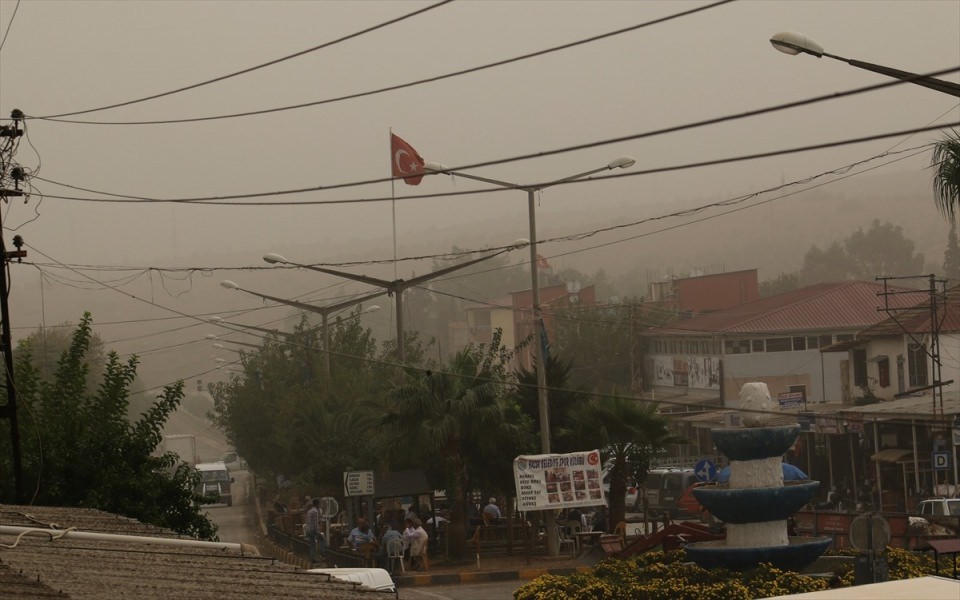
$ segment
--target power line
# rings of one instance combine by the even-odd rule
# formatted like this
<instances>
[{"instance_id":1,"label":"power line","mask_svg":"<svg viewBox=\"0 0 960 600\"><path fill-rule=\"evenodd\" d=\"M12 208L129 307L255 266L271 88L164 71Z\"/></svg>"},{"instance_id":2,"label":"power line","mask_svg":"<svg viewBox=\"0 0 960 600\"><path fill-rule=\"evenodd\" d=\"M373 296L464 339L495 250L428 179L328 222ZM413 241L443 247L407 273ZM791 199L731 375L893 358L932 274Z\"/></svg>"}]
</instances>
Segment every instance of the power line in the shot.
<instances>
[{"instance_id":1,"label":"power line","mask_svg":"<svg viewBox=\"0 0 960 600\"><path fill-rule=\"evenodd\" d=\"M344 42L409 19L448 4L454 0L442 0L429 6L333 40L301 51L248 68L194 84L168 91L136 99L95 108L39 117L26 117L30 119L39 119L53 121L78 123L82 121L68 121L59 118L61 117L85 114L126 106L176 94L222 81L290 60Z\"/></svg>"},{"instance_id":2,"label":"power line","mask_svg":"<svg viewBox=\"0 0 960 600\"><path fill-rule=\"evenodd\" d=\"M157 198L107 193L117 199L91 198L47 195L47 197L66 200L101 202L167 202L188 204L193 203L250 206L310 205L364 203L457 196L476 193L488 193L510 191L507 187L472 191L409 195L397 198L385 197L283 202L224 202L228 200L240 200L272 196L289 195L355 187L387 182L403 177L386 177L324 186L228 195L175 198ZM449 168L452 172L527 160L642 139L729 122L836 99L902 84L899 80L849 90L762 108L619 137L606 139L544 151ZM556 185L562 185L615 178L644 175L767 157L857 143L945 128L956 125L947 124L843 141L759 154L651 169L620 174L585 178ZM935 75L960 71L960 66L933 73ZM66 185L55 181L37 177L42 181L58 185ZM92 193L103 193L93 190L86 190Z\"/></svg>"},{"instance_id":3,"label":"power line","mask_svg":"<svg viewBox=\"0 0 960 600\"><path fill-rule=\"evenodd\" d=\"M684 11L635 25L584 39L490 63L453 72L404 83L328 99L253 111L193 118L144 121L129 121L117 122L66 120L57 117L81 114L132 103L136 101L85 111L42 117L27 117L30 118L76 124L111 125L149 125L199 122L261 115L327 104L365 97L448 79L518 62L605 39L683 17L735 1L736 0L720 0L711 4ZM223 77L219 79L159 95L146 98L139 101L162 96L227 78Z\"/></svg>"},{"instance_id":4,"label":"power line","mask_svg":"<svg viewBox=\"0 0 960 600\"><path fill-rule=\"evenodd\" d=\"M0 39L0 49L1 51L6 41L9 34L10 30L18 9L20 5L21 0L17 0L17 2L14 8L13 12L9 21L2 39Z\"/></svg>"}]
</instances>

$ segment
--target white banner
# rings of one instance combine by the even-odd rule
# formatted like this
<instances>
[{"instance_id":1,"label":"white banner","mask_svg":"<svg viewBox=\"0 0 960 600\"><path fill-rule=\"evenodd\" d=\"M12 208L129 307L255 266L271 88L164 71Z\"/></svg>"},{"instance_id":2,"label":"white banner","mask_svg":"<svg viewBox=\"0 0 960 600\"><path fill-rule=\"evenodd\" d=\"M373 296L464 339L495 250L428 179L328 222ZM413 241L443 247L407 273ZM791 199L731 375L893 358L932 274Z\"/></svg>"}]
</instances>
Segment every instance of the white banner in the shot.
<instances>
[{"instance_id":1,"label":"white banner","mask_svg":"<svg viewBox=\"0 0 960 600\"><path fill-rule=\"evenodd\" d=\"M518 507L520 511L555 509L570 507L591 506L605 504L599 451L594 450L567 454L558 454L519 456L514 461L514 469Z\"/></svg>"}]
</instances>

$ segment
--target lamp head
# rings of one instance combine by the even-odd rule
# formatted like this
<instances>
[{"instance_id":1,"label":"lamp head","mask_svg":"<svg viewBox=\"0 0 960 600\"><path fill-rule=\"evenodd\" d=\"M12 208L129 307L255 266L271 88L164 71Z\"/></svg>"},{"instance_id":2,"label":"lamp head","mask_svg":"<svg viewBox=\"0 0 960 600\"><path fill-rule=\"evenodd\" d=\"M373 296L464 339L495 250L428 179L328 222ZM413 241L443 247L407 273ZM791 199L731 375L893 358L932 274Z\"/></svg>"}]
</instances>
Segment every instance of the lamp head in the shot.
<instances>
[{"instance_id":1,"label":"lamp head","mask_svg":"<svg viewBox=\"0 0 960 600\"><path fill-rule=\"evenodd\" d=\"M378 311L382 308L378 305L372 305L363 310L363 313L370 313Z\"/></svg>"},{"instance_id":2,"label":"lamp head","mask_svg":"<svg viewBox=\"0 0 960 600\"><path fill-rule=\"evenodd\" d=\"M230 280L224 280L220 282L221 286L228 289L239 290L240 286L234 282Z\"/></svg>"},{"instance_id":3,"label":"lamp head","mask_svg":"<svg viewBox=\"0 0 960 600\"><path fill-rule=\"evenodd\" d=\"M629 156L624 156L616 159L608 163L607 168L611 170L617 168L628 168L634 165L636 161L633 157Z\"/></svg>"},{"instance_id":4,"label":"lamp head","mask_svg":"<svg viewBox=\"0 0 960 600\"><path fill-rule=\"evenodd\" d=\"M284 257L276 253L269 253L263 256L264 261L270 264L288 264L289 261Z\"/></svg>"},{"instance_id":5,"label":"lamp head","mask_svg":"<svg viewBox=\"0 0 960 600\"><path fill-rule=\"evenodd\" d=\"M444 173L449 170L447 166L441 163L437 162L429 162L429 161L424 164L422 168L425 173Z\"/></svg>"},{"instance_id":6,"label":"lamp head","mask_svg":"<svg viewBox=\"0 0 960 600\"><path fill-rule=\"evenodd\" d=\"M226 347L219 343L212 344L214 348L222 349L226 349L224 348Z\"/></svg>"},{"instance_id":7,"label":"lamp head","mask_svg":"<svg viewBox=\"0 0 960 600\"><path fill-rule=\"evenodd\" d=\"M507 248L510 249L515 249L531 245L529 239L525 238L518 238L512 242Z\"/></svg>"},{"instance_id":8,"label":"lamp head","mask_svg":"<svg viewBox=\"0 0 960 600\"><path fill-rule=\"evenodd\" d=\"M216 323L220 323L224 321L223 317L217 316L211 316L209 321Z\"/></svg>"},{"instance_id":9,"label":"lamp head","mask_svg":"<svg viewBox=\"0 0 960 600\"><path fill-rule=\"evenodd\" d=\"M215 340L219 338L216 335L212 334L208 334L204 337L207 339Z\"/></svg>"},{"instance_id":10,"label":"lamp head","mask_svg":"<svg viewBox=\"0 0 960 600\"><path fill-rule=\"evenodd\" d=\"M796 55L800 53L805 53L810 54L818 58L822 57L824 50L818 43L801 33L789 31L785 31L776 34L770 38L770 42L778 51L791 55Z\"/></svg>"}]
</instances>

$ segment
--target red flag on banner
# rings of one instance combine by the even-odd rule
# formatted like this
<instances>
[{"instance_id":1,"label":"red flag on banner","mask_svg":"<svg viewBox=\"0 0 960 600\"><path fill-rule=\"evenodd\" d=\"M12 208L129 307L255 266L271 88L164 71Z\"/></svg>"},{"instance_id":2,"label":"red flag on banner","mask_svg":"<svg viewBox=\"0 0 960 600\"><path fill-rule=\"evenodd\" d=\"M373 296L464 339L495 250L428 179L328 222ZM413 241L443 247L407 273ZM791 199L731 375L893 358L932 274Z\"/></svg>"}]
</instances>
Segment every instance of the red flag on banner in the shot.
<instances>
[{"instance_id":1,"label":"red flag on banner","mask_svg":"<svg viewBox=\"0 0 960 600\"><path fill-rule=\"evenodd\" d=\"M543 255L537 254L537 263L539 268L547 269L551 268L547 260Z\"/></svg>"},{"instance_id":2,"label":"red flag on banner","mask_svg":"<svg viewBox=\"0 0 960 600\"><path fill-rule=\"evenodd\" d=\"M423 169L425 162L415 149L402 139L396 135L391 133L392 176L397 177L403 177L405 182L409 185L417 185L421 182L423 175Z\"/></svg>"}]
</instances>

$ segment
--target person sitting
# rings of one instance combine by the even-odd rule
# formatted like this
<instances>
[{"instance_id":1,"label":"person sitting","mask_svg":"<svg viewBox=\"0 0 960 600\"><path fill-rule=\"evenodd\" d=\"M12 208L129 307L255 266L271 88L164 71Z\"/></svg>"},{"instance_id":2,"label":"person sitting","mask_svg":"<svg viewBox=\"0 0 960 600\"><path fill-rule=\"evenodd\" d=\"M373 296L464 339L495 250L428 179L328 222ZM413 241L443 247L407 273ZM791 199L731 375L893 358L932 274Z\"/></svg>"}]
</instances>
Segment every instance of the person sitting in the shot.
<instances>
[{"instance_id":1,"label":"person sitting","mask_svg":"<svg viewBox=\"0 0 960 600\"><path fill-rule=\"evenodd\" d=\"M366 518L358 518L357 525L349 534L347 540L354 551L363 555L365 562L371 562L376 551L377 547L377 540L375 532L369 526Z\"/></svg>"},{"instance_id":2,"label":"person sitting","mask_svg":"<svg viewBox=\"0 0 960 600\"><path fill-rule=\"evenodd\" d=\"M595 513L593 519L593 531L598 532L607 532L606 508L602 505Z\"/></svg>"},{"instance_id":3,"label":"person sitting","mask_svg":"<svg viewBox=\"0 0 960 600\"><path fill-rule=\"evenodd\" d=\"M389 564L388 549L391 541L396 540L402 540L402 534L388 524L383 526L381 537L379 541L378 554L378 561L382 568L388 569L390 565Z\"/></svg>"},{"instance_id":4,"label":"person sitting","mask_svg":"<svg viewBox=\"0 0 960 600\"><path fill-rule=\"evenodd\" d=\"M407 519L405 523L406 527L403 536L405 546L410 559L411 570L428 569L429 565L427 552L429 537L427 533L423 528L419 519Z\"/></svg>"},{"instance_id":5,"label":"person sitting","mask_svg":"<svg viewBox=\"0 0 960 600\"><path fill-rule=\"evenodd\" d=\"M496 498L491 496L487 505L484 507L483 512L484 519L488 522L495 522L501 518L501 512L496 503Z\"/></svg>"}]
</instances>

